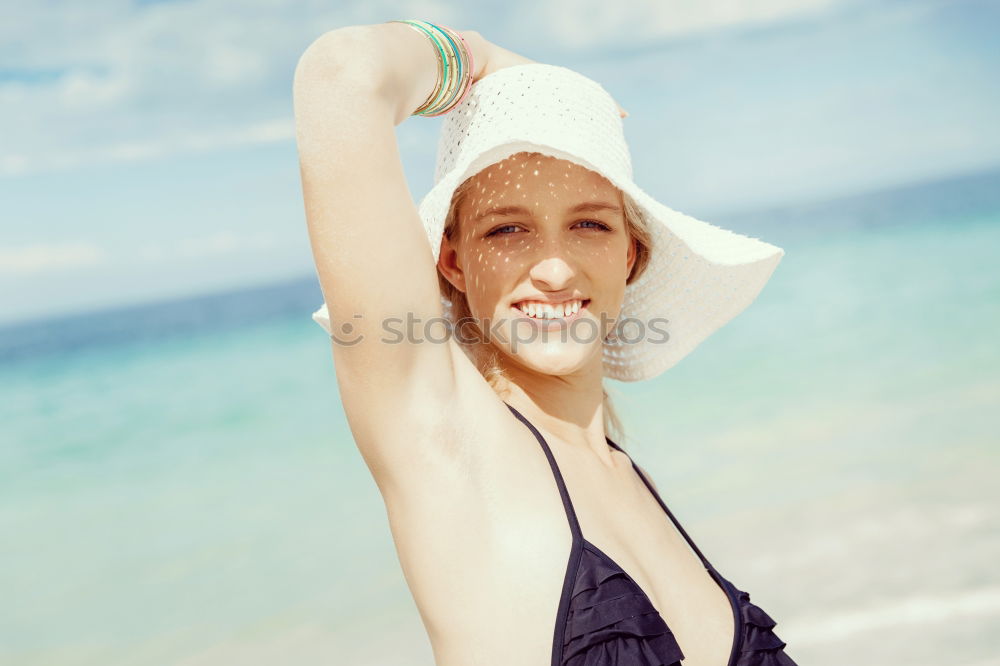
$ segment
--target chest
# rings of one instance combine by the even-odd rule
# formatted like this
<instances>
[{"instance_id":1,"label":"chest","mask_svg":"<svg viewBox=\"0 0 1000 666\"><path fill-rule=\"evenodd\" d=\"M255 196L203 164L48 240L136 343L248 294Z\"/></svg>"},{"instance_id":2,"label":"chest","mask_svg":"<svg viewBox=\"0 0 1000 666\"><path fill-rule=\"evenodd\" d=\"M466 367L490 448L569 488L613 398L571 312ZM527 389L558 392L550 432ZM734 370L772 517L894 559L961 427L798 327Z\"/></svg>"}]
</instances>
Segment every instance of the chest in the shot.
<instances>
[{"instance_id":1,"label":"chest","mask_svg":"<svg viewBox=\"0 0 1000 666\"><path fill-rule=\"evenodd\" d=\"M534 610L535 621L550 631L534 633L537 646L548 640L552 653L550 663L559 665L561 652L568 663L588 650L612 649L617 652L628 648L595 645L617 632L627 635L670 631L673 648L661 642L659 658L664 659L672 649L683 650L684 666L727 666L736 634L734 603L721 580L708 570L699 553L639 476L616 478L614 474L602 477L577 468L565 463L563 476L568 502L562 502L561 493L529 491L524 477L519 501L511 498L506 507L521 506L514 519L502 529L501 543L520 545L502 554L495 566L517 580L506 583L524 595L546 591L538 597L545 601ZM517 562L517 571L507 571L505 563Z\"/></svg>"},{"instance_id":2,"label":"chest","mask_svg":"<svg viewBox=\"0 0 1000 666\"><path fill-rule=\"evenodd\" d=\"M576 576L580 599L575 599L569 604L597 608L603 596L608 599L607 606L626 603L625 614L635 615L647 612L646 622L670 633L677 649L683 650L683 666L727 666L739 627L734 609L739 602L731 596L726 583L711 569L693 542L640 473L629 464L624 475L596 473L577 466L569 457L558 468L568 501L563 504L571 530L575 529L582 546L579 564L569 563L568 577ZM601 593L587 588L598 588L608 579L610 592ZM584 570L588 567L598 567L599 576ZM635 597L631 602L617 601L629 594ZM615 614L605 613L604 622Z\"/></svg>"}]
</instances>

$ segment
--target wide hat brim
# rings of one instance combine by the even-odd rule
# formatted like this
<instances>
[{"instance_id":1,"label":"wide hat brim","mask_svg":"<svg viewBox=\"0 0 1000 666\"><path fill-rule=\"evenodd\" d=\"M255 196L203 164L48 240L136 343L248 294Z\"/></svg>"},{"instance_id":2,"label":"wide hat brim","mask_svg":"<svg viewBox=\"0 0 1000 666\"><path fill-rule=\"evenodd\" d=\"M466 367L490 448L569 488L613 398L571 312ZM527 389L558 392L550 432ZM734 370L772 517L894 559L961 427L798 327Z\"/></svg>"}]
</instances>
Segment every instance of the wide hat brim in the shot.
<instances>
[{"instance_id":1,"label":"wide hat brim","mask_svg":"<svg viewBox=\"0 0 1000 666\"><path fill-rule=\"evenodd\" d=\"M618 120L617 105L600 85L564 67L534 63L500 70L476 82L465 101L447 116L438 150L437 182L421 201L418 208L436 263L453 192L462 182L484 168L519 152L536 152L571 161L604 176L637 204L647 221L651 235L649 262L641 275L625 288L622 310L614 333L603 341L603 376L624 382L641 381L662 374L752 303L770 278L784 254L783 249L759 239L730 231L669 208L642 190L631 177L631 164L621 131L620 118L616 129L609 113ZM564 118L546 128L545 118L552 115L550 109L513 128L503 128L513 109L523 109L525 94L539 88L538 79L543 79L547 93L557 89L562 99L577 95L579 108L595 109L576 128ZM330 334L332 330L325 302L312 316ZM504 95L518 99L500 115L495 112ZM451 303L442 295L443 314L453 320ZM484 106L494 110L484 130ZM541 96L536 105L551 105L546 96Z\"/></svg>"}]
</instances>

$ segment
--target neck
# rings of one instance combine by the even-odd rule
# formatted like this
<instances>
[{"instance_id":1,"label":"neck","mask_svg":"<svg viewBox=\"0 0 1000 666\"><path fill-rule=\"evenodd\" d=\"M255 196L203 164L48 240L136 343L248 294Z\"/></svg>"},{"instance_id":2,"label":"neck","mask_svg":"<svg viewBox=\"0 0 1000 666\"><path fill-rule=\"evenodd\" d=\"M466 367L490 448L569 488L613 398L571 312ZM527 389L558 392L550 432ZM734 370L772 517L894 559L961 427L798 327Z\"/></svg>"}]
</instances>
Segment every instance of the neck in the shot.
<instances>
[{"instance_id":1,"label":"neck","mask_svg":"<svg viewBox=\"0 0 1000 666\"><path fill-rule=\"evenodd\" d=\"M540 373L512 362L507 357L500 361L503 372L495 387L504 400L520 412L538 428L575 448L591 449L606 462L611 462L609 448L605 440L602 356L598 355L583 369L564 375L551 375Z\"/></svg>"}]
</instances>

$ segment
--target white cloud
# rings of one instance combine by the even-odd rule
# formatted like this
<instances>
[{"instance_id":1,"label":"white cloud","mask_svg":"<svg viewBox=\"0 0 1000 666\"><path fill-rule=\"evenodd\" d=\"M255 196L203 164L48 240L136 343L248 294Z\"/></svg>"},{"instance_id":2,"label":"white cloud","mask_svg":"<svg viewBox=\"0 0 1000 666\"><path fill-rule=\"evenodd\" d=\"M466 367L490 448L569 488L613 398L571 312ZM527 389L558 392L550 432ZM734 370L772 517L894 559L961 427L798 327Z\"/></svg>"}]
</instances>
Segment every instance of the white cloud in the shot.
<instances>
[{"instance_id":1,"label":"white cloud","mask_svg":"<svg viewBox=\"0 0 1000 666\"><path fill-rule=\"evenodd\" d=\"M70 3L4 3L0 8L0 53L6 69L18 75L0 81L0 124L4 129L0 150L0 175L12 175L112 161L150 159L174 152L210 149L291 138L291 76L300 51L324 30L350 23L338 7L320 3L224 2L183 2L138 6L130 2Z\"/></svg>"},{"instance_id":2,"label":"white cloud","mask_svg":"<svg viewBox=\"0 0 1000 666\"><path fill-rule=\"evenodd\" d=\"M264 250L273 247L276 239L270 234L261 232L251 233L236 233L228 231L222 231L202 237L181 240L177 246L177 253L180 257L189 258L212 257Z\"/></svg>"},{"instance_id":3,"label":"white cloud","mask_svg":"<svg viewBox=\"0 0 1000 666\"><path fill-rule=\"evenodd\" d=\"M79 150L70 150L58 152L20 155L7 155L0 158L0 176L7 176L75 168L91 165L154 159L180 153L192 153L285 140L294 138L294 123L292 118L279 118L238 127L198 132L190 132L106 145L87 146Z\"/></svg>"},{"instance_id":4,"label":"white cloud","mask_svg":"<svg viewBox=\"0 0 1000 666\"><path fill-rule=\"evenodd\" d=\"M19 247L0 247L0 274L17 275L31 275L91 267L105 261L107 254L103 248L95 244L86 242L75 243L35 244Z\"/></svg>"},{"instance_id":5,"label":"white cloud","mask_svg":"<svg viewBox=\"0 0 1000 666\"><path fill-rule=\"evenodd\" d=\"M741 25L759 25L821 12L839 4L846 4L844 0L663 0L656 2L608 2L604 0L554 0L541 6L547 20L547 27L566 47L581 48L597 45L638 46L637 41L675 37Z\"/></svg>"},{"instance_id":6,"label":"white cloud","mask_svg":"<svg viewBox=\"0 0 1000 666\"><path fill-rule=\"evenodd\" d=\"M142 245L128 251L128 259L130 263L148 266L152 264L176 264L188 260L204 258L215 258L245 254L249 255L275 249L283 243L288 244L288 237L279 237L275 233L259 231L239 231L221 230L207 235L183 238Z\"/></svg>"},{"instance_id":7,"label":"white cloud","mask_svg":"<svg viewBox=\"0 0 1000 666\"><path fill-rule=\"evenodd\" d=\"M39 243L18 246L0 246L0 276L23 276L55 273L112 264L117 253L119 259L125 257L120 252L126 252L129 259L144 264L170 262L189 259L256 253L277 247L280 239L271 232L244 232L220 231L203 236L181 239L164 244L150 244L132 249L113 252L93 242Z\"/></svg>"},{"instance_id":8,"label":"white cloud","mask_svg":"<svg viewBox=\"0 0 1000 666\"><path fill-rule=\"evenodd\" d=\"M622 2L553 0L540 6L517 1L500 9L426 0L396 1L388 0L342 4L318 1L248 0L187 1L138 5L128 0L107 0L100 2L0 3L0 52L5 68L23 74L0 84L0 127L5 128L0 151L0 177L106 162L153 159L170 153L223 148L242 144L291 139L291 77L299 55L321 32L345 25L380 22L397 17L421 16L464 29L476 29L501 42L507 33L528 40L544 40L554 48L575 48L602 43L606 46L736 24L774 20L823 8L836 0L673 0L658 2Z\"/></svg>"}]
</instances>

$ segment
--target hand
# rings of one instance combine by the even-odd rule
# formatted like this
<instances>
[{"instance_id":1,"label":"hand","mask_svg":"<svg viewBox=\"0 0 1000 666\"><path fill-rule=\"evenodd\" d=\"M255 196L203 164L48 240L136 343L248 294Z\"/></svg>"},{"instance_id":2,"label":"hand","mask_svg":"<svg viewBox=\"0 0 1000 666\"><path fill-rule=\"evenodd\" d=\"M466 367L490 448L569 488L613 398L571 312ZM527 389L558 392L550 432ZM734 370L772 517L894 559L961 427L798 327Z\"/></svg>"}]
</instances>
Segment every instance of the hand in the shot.
<instances>
[{"instance_id":1,"label":"hand","mask_svg":"<svg viewBox=\"0 0 1000 666\"><path fill-rule=\"evenodd\" d=\"M537 62L486 40L478 31L469 30L467 31L459 31L473 53L474 64L476 70L473 74L473 84L491 73L510 66ZM620 115L623 119L628 116L628 112L616 103Z\"/></svg>"}]
</instances>

